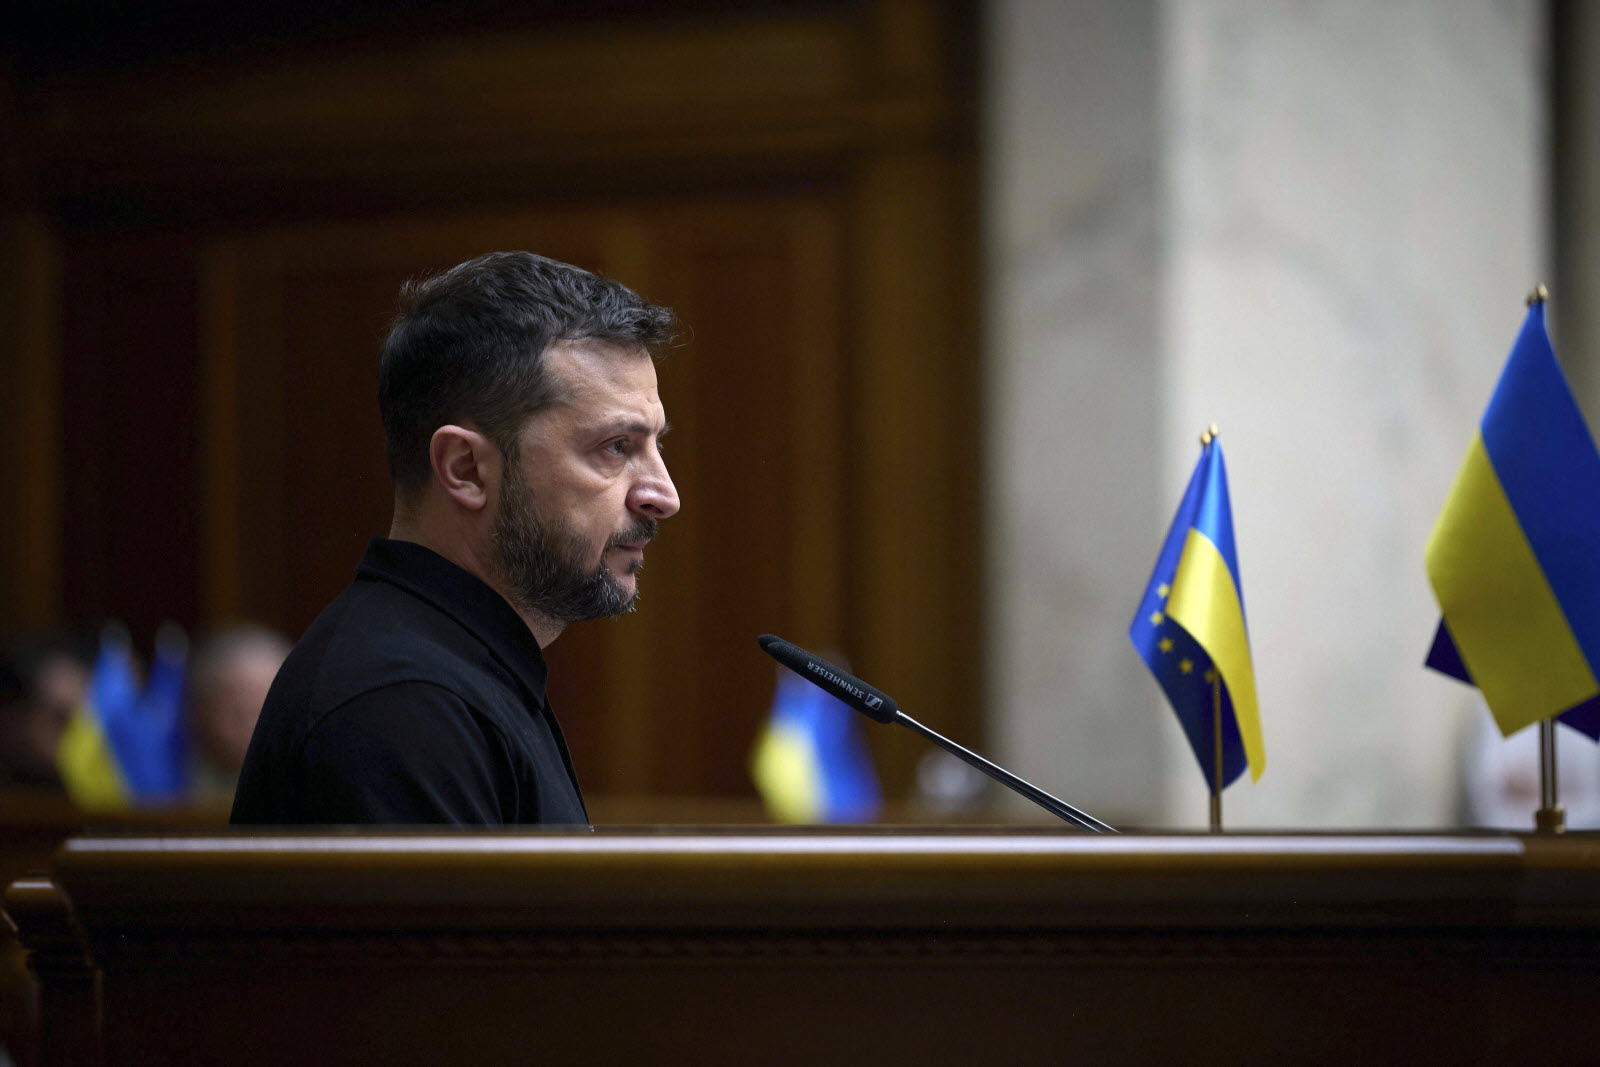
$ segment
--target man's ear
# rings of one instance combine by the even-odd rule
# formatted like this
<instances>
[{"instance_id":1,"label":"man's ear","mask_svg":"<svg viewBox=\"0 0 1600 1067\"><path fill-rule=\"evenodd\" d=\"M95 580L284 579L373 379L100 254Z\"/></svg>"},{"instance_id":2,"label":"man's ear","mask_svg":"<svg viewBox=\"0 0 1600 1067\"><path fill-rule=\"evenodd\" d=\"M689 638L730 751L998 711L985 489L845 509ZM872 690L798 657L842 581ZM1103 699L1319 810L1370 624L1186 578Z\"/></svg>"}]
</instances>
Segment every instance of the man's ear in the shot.
<instances>
[{"instance_id":1,"label":"man's ear","mask_svg":"<svg viewBox=\"0 0 1600 1067\"><path fill-rule=\"evenodd\" d=\"M475 430L456 425L444 425L435 430L430 440L429 457L435 479L448 497L466 510L479 511L486 507L493 496L501 473L502 458L499 450L482 434Z\"/></svg>"}]
</instances>

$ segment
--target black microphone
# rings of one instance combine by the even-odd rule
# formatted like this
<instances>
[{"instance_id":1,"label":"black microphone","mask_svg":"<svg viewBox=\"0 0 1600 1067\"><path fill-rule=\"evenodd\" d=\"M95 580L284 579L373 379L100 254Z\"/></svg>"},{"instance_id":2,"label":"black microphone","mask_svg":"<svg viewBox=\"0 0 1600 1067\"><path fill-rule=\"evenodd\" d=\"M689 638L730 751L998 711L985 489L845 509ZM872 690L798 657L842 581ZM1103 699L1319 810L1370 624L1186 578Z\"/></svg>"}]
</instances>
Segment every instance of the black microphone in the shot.
<instances>
[{"instance_id":1,"label":"black microphone","mask_svg":"<svg viewBox=\"0 0 1600 1067\"><path fill-rule=\"evenodd\" d=\"M882 724L898 723L919 734L1059 817L1084 829L1102 833L1117 833L1114 828L1077 809L925 726L898 709L896 702L885 694L850 674L805 650L774 635L766 634L757 638L761 648L780 663L850 706Z\"/></svg>"},{"instance_id":2,"label":"black microphone","mask_svg":"<svg viewBox=\"0 0 1600 1067\"><path fill-rule=\"evenodd\" d=\"M843 670L774 635L768 634L759 637L758 642L765 652L786 667L822 688L841 701L881 723L893 723L899 713L896 702L885 694Z\"/></svg>"}]
</instances>

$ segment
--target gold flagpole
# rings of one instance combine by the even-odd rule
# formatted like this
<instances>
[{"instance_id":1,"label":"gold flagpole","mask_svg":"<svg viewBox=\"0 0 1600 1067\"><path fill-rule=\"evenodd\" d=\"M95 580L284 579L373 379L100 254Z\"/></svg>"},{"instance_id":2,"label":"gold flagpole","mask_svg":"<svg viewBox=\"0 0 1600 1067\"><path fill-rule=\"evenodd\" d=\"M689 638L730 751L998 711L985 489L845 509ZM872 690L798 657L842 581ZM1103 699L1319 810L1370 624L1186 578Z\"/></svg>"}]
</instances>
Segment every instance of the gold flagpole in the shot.
<instances>
[{"instance_id":1,"label":"gold flagpole","mask_svg":"<svg viewBox=\"0 0 1600 1067\"><path fill-rule=\"evenodd\" d=\"M1555 718L1547 718L1539 723L1539 809L1533 813L1533 826L1547 833L1561 833L1566 831L1566 811L1562 807L1555 768ZM1528 296L1528 308L1550 300L1550 291L1540 282Z\"/></svg>"},{"instance_id":2,"label":"gold flagpole","mask_svg":"<svg viewBox=\"0 0 1600 1067\"><path fill-rule=\"evenodd\" d=\"M1222 798L1223 752L1221 733L1222 720L1221 715L1221 689L1220 674L1213 663L1212 668L1214 761L1212 787L1210 801L1210 830L1214 833L1222 833Z\"/></svg>"},{"instance_id":3,"label":"gold flagpole","mask_svg":"<svg viewBox=\"0 0 1600 1067\"><path fill-rule=\"evenodd\" d=\"M1556 722L1553 718L1542 720L1539 724L1540 805L1535 815L1536 828L1542 832L1560 833L1565 831L1564 810L1558 798Z\"/></svg>"},{"instance_id":4,"label":"gold flagpole","mask_svg":"<svg viewBox=\"0 0 1600 1067\"><path fill-rule=\"evenodd\" d=\"M1535 815L1536 828L1543 832L1561 833L1565 831L1564 809L1559 802L1558 789L1556 723L1554 717L1539 722L1540 806ZM1547 302L1549 297L1547 287L1541 283L1528 295L1526 303L1529 307Z\"/></svg>"},{"instance_id":5,"label":"gold flagpole","mask_svg":"<svg viewBox=\"0 0 1600 1067\"><path fill-rule=\"evenodd\" d=\"M1213 774L1210 798L1210 830L1213 834L1222 832L1222 798L1223 752L1221 733L1221 692L1220 673L1214 661L1211 667L1211 678L1213 693L1213 723L1214 757ZM1200 441L1204 450L1221 434L1216 424L1212 424L1201 434Z\"/></svg>"}]
</instances>

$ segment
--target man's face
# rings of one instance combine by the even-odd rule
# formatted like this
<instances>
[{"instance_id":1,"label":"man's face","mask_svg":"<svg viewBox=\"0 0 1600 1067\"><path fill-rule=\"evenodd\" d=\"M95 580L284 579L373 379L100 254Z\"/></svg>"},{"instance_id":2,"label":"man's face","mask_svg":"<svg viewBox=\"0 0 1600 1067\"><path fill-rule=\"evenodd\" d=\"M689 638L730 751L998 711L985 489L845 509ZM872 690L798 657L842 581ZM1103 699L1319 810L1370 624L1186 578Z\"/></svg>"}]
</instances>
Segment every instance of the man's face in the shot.
<instances>
[{"instance_id":1,"label":"man's face","mask_svg":"<svg viewBox=\"0 0 1600 1067\"><path fill-rule=\"evenodd\" d=\"M667 428L653 363L648 354L594 341L556 342L546 354L548 371L563 385L557 405L532 417L521 431L517 454L504 473L492 537L497 560L511 600L521 609L531 610L563 624L624 613L634 606L645 544L654 537L657 521L678 511L679 500L660 453L659 440Z\"/></svg>"}]
</instances>

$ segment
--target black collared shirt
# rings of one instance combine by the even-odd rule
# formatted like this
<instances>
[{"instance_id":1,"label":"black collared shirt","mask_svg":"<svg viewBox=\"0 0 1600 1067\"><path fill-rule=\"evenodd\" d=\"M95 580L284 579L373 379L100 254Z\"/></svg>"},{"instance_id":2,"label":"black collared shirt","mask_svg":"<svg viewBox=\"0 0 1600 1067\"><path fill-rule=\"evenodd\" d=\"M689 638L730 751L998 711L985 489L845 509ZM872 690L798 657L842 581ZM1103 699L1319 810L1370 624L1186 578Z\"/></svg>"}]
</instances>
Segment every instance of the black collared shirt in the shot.
<instances>
[{"instance_id":1,"label":"black collared shirt","mask_svg":"<svg viewBox=\"0 0 1600 1067\"><path fill-rule=\"evenodd\" d=\"M246 757L232 811L233 824L584 824L588 821L566 745L545 698L546 667L534 636L508 603L488 585L427 548L408 542L373 538L352 585L321 613L289 656L271 687Z\"/></svg>"}]
</instances>

